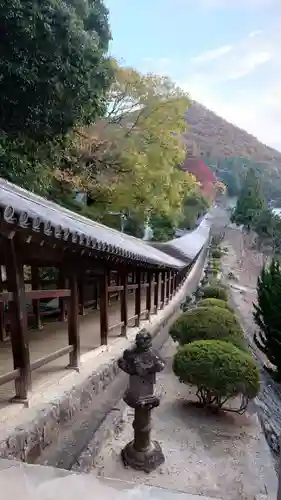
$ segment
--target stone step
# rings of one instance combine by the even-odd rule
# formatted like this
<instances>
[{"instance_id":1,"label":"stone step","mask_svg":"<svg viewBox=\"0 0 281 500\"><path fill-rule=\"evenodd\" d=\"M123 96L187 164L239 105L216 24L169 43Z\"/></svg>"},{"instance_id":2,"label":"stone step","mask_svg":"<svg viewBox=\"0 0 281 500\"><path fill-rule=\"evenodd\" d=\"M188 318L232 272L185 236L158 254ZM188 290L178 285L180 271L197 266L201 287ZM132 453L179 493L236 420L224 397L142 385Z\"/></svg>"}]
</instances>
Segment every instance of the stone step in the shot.
<instances>
[{"instance_id":1,"label":"stone step","mask_svg":"<svg viewBox=\"0 0 281 500\"><path fill-rule=\"evenodd\" d=\"M82 497L85 500L92 500L93 496L97 500L143 500L144 497L147 500L223 500L198 495L194 495L160 488L143 485L138 485L123 481L107 479L97 479L94 475L88 474L77 474L61 469L44 466L26 464L12 460L0 459L0 483L1 491L5 491L5 496L2 500L13 500L16 498L21 498L21 500L34 500L40 498L40 500L77 500Z\"/></svg>"},{"instance_id":2,"label":"stone step","mask_svg":"<svg viewBox=\"0 0 281 500\"><path fill-rule=\"evenodd\" d=\"M131 490L133 491L132 498L135 500L140 500L144 498L154 500L224 500L218 497L208 497L200 495L194 494L157 487L145 485L137 485L133 483L128 482L116 479L112 479L104 478L103 481L109 486L114 489L120 491L125 491L127 492ZM131 498L128 496L128 500Z\"/></svg>"}]
</instances>

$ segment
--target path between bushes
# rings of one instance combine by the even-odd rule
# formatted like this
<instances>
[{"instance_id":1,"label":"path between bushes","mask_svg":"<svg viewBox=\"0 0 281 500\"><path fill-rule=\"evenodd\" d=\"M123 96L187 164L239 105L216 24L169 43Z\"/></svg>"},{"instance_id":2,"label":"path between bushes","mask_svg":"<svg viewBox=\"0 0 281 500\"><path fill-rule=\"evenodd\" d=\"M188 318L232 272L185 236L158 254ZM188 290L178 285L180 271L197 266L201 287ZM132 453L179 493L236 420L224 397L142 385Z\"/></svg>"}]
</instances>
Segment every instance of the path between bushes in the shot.
<instances>
[{"instance_id":1,"label":"path between bushes","mask_svg":"<svg viewBox=\"0 0 281 500\"><path fill-rule=\"evenodd\" d=\"M149 475L124 468L120 458L120 453L125 444L131 440L133 435L132 427L133 413L131 409L127 409L124 417L125 425L118 435L105 442L96 460L92 473L98 476L112 478L174 490L228 500L254 500L255 496L272 490L272 498L276 498L277 481L269 451L255 414L240 416L232 413L220 416L210 415L203 410L187 404L186 400L194 399L194 392L185 385L180 384L172 372L172 358L176 348L170 338L163 347L161 354L166 361L166 368L157 378L157 385L162 395L160 407L153 411L153 428L152 437L158 439L162 446L166 459L165 464Z\"/></svg>"}]
</instances>

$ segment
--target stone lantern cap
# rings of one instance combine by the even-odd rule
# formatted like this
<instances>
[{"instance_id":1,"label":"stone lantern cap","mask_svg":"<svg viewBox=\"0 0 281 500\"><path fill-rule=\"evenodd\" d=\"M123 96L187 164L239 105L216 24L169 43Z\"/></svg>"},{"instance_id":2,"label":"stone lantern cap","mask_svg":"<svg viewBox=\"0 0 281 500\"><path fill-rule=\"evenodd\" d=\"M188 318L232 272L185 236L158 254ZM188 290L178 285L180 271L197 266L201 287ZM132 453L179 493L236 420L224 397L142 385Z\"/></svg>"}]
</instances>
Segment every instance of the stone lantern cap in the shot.
<instances>
[{"instance_id":1,"label":"stone lantern cap","mask_svg":"<svg viewBox=\"0 0 281 500\"><path fill-rule=\"evenodd\" d=\"M165 364L158 354L153 351L152 346L152 336L146 329L142 329L136 336L134 348L124 350L123 357L118 360L118 365L121 370L132 376L144 377L160 372L165 368Z\"/></svg>"}]
</instances>

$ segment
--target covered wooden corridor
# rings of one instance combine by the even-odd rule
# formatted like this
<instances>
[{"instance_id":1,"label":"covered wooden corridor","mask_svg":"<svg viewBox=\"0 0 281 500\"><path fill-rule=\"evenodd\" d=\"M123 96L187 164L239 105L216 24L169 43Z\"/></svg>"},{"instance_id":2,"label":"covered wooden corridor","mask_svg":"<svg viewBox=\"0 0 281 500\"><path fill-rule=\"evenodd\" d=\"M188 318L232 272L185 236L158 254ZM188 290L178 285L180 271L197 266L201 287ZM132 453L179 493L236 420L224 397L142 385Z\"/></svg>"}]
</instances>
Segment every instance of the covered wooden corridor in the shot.
<instances>
[{"instance_id":1,"label":"covered wooden corridor","mask_svg":"<svg viewBox=\"0 0 281 500\"><path fill-rule=\"evenodd\" d=\"M147 319L168 304L183 282L186 276L209 237L209 225L205 223L191 234L170 242L166 248L156 248L143 241L118 232L94 222L0 179L0 260L1 272L0 315L1 325L0 362L0 402L5 405L10 400L27 404L33 385L48 375L48 381L54 372L67 369L79 370L81 355L102 345L106 345L118 336L126 336L130 328L139 326L142 319Z\"/></svg>"}]
</instances>

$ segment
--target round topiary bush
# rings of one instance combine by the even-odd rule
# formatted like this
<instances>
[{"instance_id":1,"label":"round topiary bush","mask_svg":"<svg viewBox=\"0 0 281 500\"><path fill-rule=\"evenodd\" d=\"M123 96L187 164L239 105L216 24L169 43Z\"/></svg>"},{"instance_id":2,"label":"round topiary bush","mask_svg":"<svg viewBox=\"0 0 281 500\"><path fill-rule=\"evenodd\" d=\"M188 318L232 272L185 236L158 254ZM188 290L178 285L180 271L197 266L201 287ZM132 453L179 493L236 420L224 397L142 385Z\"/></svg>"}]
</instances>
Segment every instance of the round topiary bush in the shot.
<instances>
[{"instance_id":1,"label":"round topiary bush","mask_svg":"<svg viewBox=\"0 0 281 500\"><path fill-rule=\"evenodd\" d=\"M212 248L211 254L214 259L220 259L222 255L222 252L220 248L214 248L213 250Z\"/></svg>"},{"instance_id":2,"label":"round topiary bush","mask_svg":"<svg viewBox=\"0 0 281 500\"><path fill-rule=\"evenodd\" d=\"M174 341L178 341L181 346L199 340L222 340L230 342L242 349L247 349L243 331L237 318L233 313L221 307L214 306L210 307L201 307L188 311L181 315L171 327L170 330L170 334Z\"/></svg>"},{"instance_id":3,"label":"round topiary bush","mask_svg":"<svg viewBox=\"0 0 281 500\"><path fill-rule=\"evenodd\" d=\"M229 310L229 311L233 312L233 309L231 308L226 300L224 300L213 298L207 298L201 300L197 303L197 307L210 307L214 306Z\"/></svg>"},{"instance_id":4,"label":"round topiary bush","mask_svg":"<svg viewBox=\"0 0 281 500\"><path fill-rule=\"evenodd\" d=\"M197 395L202 406L212 406L217 410L221 409L227 401L239 395L242 396L241 405L236 411L241 412L245 411L249 400L254 398L257 394L259 390L259 372L258 367L253 358L230 343L214 340L201 340L182 347L176 352L173 362L173 369L175 374L181 382L192 385L197 387Z\"/></svg>"},{"instance_id":5,"label":"round topiary bush","mask_svg":"<svg viewBox=\"0 0 281 500\"><path fill-rule=\"evenodd\" d=\"M214 298L227 301L228 297L227 296L227 292L225 288L219 285L206 285L206 286L202 288L201 293L202 291L202 298Z\"/></svg>"}]
</instances>

